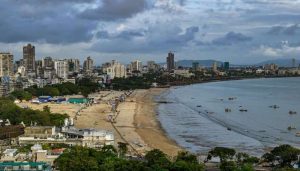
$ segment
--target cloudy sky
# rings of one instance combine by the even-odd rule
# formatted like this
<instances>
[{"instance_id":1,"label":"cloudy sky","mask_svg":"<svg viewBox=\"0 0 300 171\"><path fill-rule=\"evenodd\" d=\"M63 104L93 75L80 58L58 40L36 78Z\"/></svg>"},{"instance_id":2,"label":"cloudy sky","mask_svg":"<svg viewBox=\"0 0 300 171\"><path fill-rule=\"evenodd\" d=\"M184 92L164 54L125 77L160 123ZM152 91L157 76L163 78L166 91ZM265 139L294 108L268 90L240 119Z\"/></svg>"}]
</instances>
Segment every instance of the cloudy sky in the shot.
<instances>
[{"instance_id":1,"label":"cloudy sky","mask_svg":"<svg viewBox=\"0 0 300 171\"><path fill-rule=\"evenodd\" d=\"M55 58L78 58L82 60L87 56L92 56L98 64L115 59L125 63L135 59L141 59L142 61L153 60L160 62L165 61L165 56L170 50L175 52L176 60L185 59L214 59L239 64L246 64L255 63L265 60L280 58L300 58L300 0L0 0L0 51L10 51L15 55L15 59L20 59L22 55L22 46L28 43L36 45L36 54L38 59L47 56L51 56Z\"/></svg>"}]
</instances>

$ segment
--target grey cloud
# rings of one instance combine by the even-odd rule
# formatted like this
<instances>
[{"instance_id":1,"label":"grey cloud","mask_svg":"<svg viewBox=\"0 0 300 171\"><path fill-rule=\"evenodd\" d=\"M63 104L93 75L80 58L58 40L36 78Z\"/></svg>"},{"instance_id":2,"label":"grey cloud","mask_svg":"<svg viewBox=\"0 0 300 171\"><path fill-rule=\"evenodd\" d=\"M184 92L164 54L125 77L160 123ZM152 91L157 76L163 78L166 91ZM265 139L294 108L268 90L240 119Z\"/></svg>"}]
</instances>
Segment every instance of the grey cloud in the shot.
<instances>
[{"instance_id":1,"label":"grey cloud","mask_svg":"<svg viewBox=\"0 0 300 171\"><path fill-rule=\"evenodd\" d=\"M145 36L146 32L145 30L126 30L116 34L112 34L107 31L103 30L101 31L99 31L96 35L98 38L103 39L122 39L129 40L135 37L141 37Z\"/></svg>"},{"instance_id":2,"label":"grey cloud","mask_svg":"<svg viewBox=\"0 0 300 171\"><path fill-rule=\"evenodd\" d=\"M11 0L3 0L0 7L0 32L5 34L0 35L0 42L10 43L21 42L35 42L58 43L62 44L69 43L82 42L91 40L93 36L92 31L97 27L97 22L80 19L71 14L74 12L72 8L69 8L70 3L80 2L73 0L74 1L68 0L59 4L48 4L51 3L47 1L39 2L38 4L37 0L28 1L28 0L21 1ZM14 11L10 10L13 6Z\"/></svg>"},{"instance_id":3,"label":"grey cloud","mask_svg":"<svg viewBox=\"0 0 300 171\"><path fill-rule=\"evenodd\" d=\"M242 42L247 42L252 40L252 37L247 36L241 33L230 32L228 33L223 37L219 38L213 40L212 43L214 45L231 45L236 44Z\"/></svg>"},{"instance_id":4,"label":"grey cloud","mask_svg":"<svg viewBox=\"0 0 300 171\"><path fill-rule=\"evenodd\" d=\"M287 35L292 36L298 33L300 33L300 28L299 24L295 24L293 25L285 27L287 26L275 26L271 28L270 29L267 33L273 35Z\"/></svg>"},{"instance_id":5,"label":"grey cloud","mask_svg":"<svg viewBox=\"0 0 300 171\"><path fill-rule=\"evenodd\" d=\"M163 24L156 27L156 26L151 27L146 30L134 31L124 31L116 35L112 35L108 34L109 35L107 39L100 39L99 42L92 47L92 50L97 51L111 53L124 53L132 51L133 52L156 52L172 50L180 49L188 45L188 43L194 40L196 34L199 30L199 28L195 26L189 27L184 30L184 31L180 28L176 26L171 26L167 24ZM143 37L143 41L131 39L132 37ZM98 33L104 37L107 35L105 31Z\"/></svg>"},{"instance_id":6,"label":"grey cloud","mask_svg":"<svg viewBox=\"0 0 300 171\"><path fill-rule=\"evenodd\" d=\"M88 9L80 14L80 17L87 19L96 20L101 20L108 21L127 18L131 17L135 14L136 14L145 10L147 6L147 1L145 0L102 0L102 3L98 8L94 9Z\"/></svg>"}]
</instances>

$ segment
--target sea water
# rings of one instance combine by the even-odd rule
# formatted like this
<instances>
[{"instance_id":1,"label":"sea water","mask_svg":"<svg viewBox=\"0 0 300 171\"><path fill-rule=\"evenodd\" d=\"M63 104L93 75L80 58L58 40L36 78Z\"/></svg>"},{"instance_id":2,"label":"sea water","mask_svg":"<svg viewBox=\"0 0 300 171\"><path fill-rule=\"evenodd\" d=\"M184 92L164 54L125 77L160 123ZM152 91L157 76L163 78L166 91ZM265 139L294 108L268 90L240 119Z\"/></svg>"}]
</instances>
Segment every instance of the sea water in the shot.
<instances>
[{"instance_id":1,"label":"sea water","mask_svg":"<svg viewBox=\"0 0 300 171\"><path fill-rule=\"evenodd\" d=\"M157 102L163 100L169 103L160 103L157 109L159 121L169 137L176 141L178 144L186 149L195 153L205 153L215 147L228 147L232 148L255 155L262 155L266 149L282 144L289 144L295 146L300 147L300 137L295 136L298 131L300 132L300 78L268 78L264 79L255 79L215 82L205 83L171 88L156 98ZM289 111L296 111L298 114L289 114ZM271 108L275 104L280 108ZM232 112L225 112L225 109L230 109ZM297 128L289 130L288 127Z\"/></svg>"}]
</instances>

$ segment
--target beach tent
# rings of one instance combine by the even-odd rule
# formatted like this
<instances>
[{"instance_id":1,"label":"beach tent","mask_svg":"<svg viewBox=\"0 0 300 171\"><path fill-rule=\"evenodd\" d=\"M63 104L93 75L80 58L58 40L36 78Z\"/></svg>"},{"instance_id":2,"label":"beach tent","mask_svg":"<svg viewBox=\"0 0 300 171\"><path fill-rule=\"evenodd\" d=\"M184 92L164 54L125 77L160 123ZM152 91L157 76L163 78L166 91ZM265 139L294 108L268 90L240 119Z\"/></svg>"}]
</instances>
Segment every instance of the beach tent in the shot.
<instances>
[{"instance_id":1,"label":"beach tent","mask_svg":"<svg viewBox=\"0 0 300 171\"><path fill-rule=\"evenodd\" d=\"M69 98L68 101L69 103L78 104L87 103L90 101L86 98Z\"/></svg>"}]
</instances>

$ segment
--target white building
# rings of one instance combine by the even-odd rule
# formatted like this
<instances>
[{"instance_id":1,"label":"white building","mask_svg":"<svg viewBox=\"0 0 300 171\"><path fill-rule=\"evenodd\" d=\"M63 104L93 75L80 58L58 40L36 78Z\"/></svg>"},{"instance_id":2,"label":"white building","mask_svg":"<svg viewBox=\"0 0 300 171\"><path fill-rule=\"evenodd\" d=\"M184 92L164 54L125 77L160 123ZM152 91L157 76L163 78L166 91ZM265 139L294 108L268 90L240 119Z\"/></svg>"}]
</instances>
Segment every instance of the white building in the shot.
<instances>
[{"instance_id":1,"label":"white building","mask_svg":"<svg viewBox=\"0 0 300 171\"><path fill-rule=\"evenodd\" d=\"M212 71L217 72L215 71L219 71L218 70L217 66L218 68L217 62L214 62L212 65Z\"/></svg>"},{"instance_id":2,"label":"white building","mask_svg":"<svg viewBox=\"0 0 300 171\"><path fill-rule=\"evenodd\" d=\"M23 66L19 66L17 69L17 73L19 73L23 78L26 74L26 68Z\"/></svg>"},{"instance_id":3,"label":"white building","mask_svg":"<svg viewBox=\"0 0 300 171\"><path fill-rule=\"evenodd\" d=\"M189 72L189 70L174 70L174 74L175 76L179 76L187 78L189 78L193 76L194 76L194 74Z\"/></svg>"},{"instance_id":4,"label":"white building","mask_svg":"<svg viewBox=\"0 0 300 171\"><path fill-rule=\"evenodd\" d=\"M141 72L143 68L142 66L142 62L138 60L134 60L136 61L131 62L131 71L140 71Z\"/></svg>"},{"instance_id":5,"label":"white building","mask_svg":"<svg viewBox=\"0 0 300 171\"><path fill-rule=\"evenodd\" d=\"M126 70L126 69L125 65L120 64L120 63L113 60L111 63L112 64L108 67L103 69L106 73L111 79L118 78L120 78L127 77Z\"/></svg>"},{"instance_id":6,"label":"white building","mask_svg":"<svg viewBox=\"0 0 300 171\"><path fill-rule=\"evenodd\" d=\"M84 61L83 65L83 69L85 73L91 73L93 71L94 67L93 64L94 66L93 61L91 58L92 57L86 57L88 58Z\"/></svg>"},{"instance_id":7,"label":"white building","mask_svg":"<svg viewBox=\"0 0 300 171\"><path fill-rule=\"evenodd\" d=\"M55 60L54 62L54 66L56 73L56 75L60 78L67 79L68 77L68 62L65 60Z\"/></svg>"}]
</instances>

